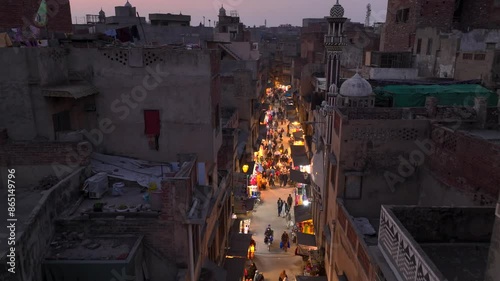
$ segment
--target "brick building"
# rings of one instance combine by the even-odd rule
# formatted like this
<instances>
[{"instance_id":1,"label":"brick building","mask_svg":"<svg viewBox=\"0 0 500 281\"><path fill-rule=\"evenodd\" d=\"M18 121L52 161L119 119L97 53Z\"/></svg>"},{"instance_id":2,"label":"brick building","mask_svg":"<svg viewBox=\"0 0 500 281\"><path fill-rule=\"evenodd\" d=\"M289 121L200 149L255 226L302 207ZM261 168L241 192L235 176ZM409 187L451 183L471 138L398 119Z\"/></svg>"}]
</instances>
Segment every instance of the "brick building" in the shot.
<instances>
[{"instance_id":1,"label":"brick building","mask_svg":"<svg viewBox=\"0 0 500 281\"><path fill-rule=\"evenodd\" d=\"M434 27L444 31L449 31L453 28L465 31L477 28L496 28L500 27L500 2L493 0L455 0L437 1L415 0L389 0L388 4L386 20L381 37L380 50L387 52L396 52L411 51L414 45L415 39L415 35L417 28L430 27Z\"/></svg>"},{"instance_id":2,"label":"brick building","mask_svg":"<svg viewBox=\"0 0 500 281\"><path fill-rule=\"evenodd\" d=\"M0 9L0 28L10 29L11 28L27 28L31 25L36 26L34 23L35 16L40 5L41 0L21 0L17 1L5 0L1 0L0 5L3 9ZM70 33L72 30L72 26L70 6L69 0L58 0L56 1L47 1L47 13L48 23L46 29L50 32Z\"/></svg>"}]
</instances>

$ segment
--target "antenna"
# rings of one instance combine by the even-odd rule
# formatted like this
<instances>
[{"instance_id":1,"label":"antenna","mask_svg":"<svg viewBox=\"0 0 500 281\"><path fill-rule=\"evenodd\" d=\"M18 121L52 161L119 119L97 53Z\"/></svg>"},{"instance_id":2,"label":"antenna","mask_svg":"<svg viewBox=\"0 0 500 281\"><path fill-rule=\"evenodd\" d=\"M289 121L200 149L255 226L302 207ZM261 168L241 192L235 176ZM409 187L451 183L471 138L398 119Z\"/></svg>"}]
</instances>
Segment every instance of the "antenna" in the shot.
<instances>
[{"instance_id":1,"label":"antenna","mask_svg":"<svg viewBox=\"0 0 500 281\"><path fill-rule=\"evenodd\" d=\"M366 8L368 10L366 10L365 27L369 27L370 26L371 10L371 4L369 3Z\"/></svg>"}]
</instances>

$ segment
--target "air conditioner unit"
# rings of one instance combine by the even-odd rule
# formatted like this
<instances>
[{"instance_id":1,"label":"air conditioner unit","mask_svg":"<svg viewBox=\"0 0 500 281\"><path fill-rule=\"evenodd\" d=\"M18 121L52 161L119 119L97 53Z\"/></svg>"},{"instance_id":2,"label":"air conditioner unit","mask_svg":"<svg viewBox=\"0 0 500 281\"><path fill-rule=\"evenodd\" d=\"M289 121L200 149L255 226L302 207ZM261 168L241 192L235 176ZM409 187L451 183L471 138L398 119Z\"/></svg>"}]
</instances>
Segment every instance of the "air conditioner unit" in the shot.
<instances>
[{"instance_id":1,"label":"air conditioner unit","mask_svg":"<svg viewBox=\"0 0 500 281\"><path fill-rule=\"evenodd\" d=\"M94 199L100 199L108 190L108 177L107 173L103 172L101 172L91 177L86 180L85 184L87 187L89 198Z\"/></svg>"}]
</instances>

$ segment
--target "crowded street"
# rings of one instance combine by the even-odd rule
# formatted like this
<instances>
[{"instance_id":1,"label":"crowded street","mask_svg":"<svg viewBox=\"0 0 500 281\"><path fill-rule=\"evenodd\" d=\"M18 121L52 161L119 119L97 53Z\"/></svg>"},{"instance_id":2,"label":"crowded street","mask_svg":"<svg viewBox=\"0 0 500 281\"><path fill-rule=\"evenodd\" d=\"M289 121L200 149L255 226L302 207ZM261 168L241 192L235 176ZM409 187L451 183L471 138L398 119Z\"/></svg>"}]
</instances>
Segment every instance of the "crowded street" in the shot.
<instances>
[{"instance_id":1,"label":"crowded street","mask_svg":"<svg viewBox=\"0 0 500 281\"><path fill-rule=\"evenodd\" d=\"M316 250L306 245L300 245L296 235L306 235L310 239L314 237L314 229L310 215L310 209L306 189L310 163L306 156L302 129L295 115L296 110L291 95L285 95L287 89L277 89L268 93L265 103L268 107L260 124L266 128L265 134L262 138L259 150L254 153L251 168L247 165L243 165L243 170L247 175L247 188L249 197L255 199L252 210L243 216L238 216L241 220L241 233L252 235L247 257L246 280L296 280L296 276L311 275L312 264L309 255L309 250ZM299 209L302 214L295 214Z\"/></svg>"}]
</instances>

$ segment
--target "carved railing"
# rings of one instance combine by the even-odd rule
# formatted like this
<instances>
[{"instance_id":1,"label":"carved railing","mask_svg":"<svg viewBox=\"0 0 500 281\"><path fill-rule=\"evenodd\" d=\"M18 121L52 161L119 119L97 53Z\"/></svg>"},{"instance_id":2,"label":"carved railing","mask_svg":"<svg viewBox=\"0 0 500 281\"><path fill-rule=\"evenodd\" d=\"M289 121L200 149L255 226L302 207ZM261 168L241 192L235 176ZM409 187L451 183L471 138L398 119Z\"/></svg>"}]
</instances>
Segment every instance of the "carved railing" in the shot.
<instances>
[{"instance_id":1,"label":"carved railing","mask_svg":"<svg viewBox=\"0 0 500 281\"><path fill-rule=\"evenodd\" d=\"M435 266L425 258L421 256L420 252L415 245L414 240L406 236L404 232L395 221L390 212L383 205L381 212L378 245L383 254L389 263L391 264L403 281L445 281L440 272L436 273L437 269L433 270Z\"/></svg>"}]
</instances>

